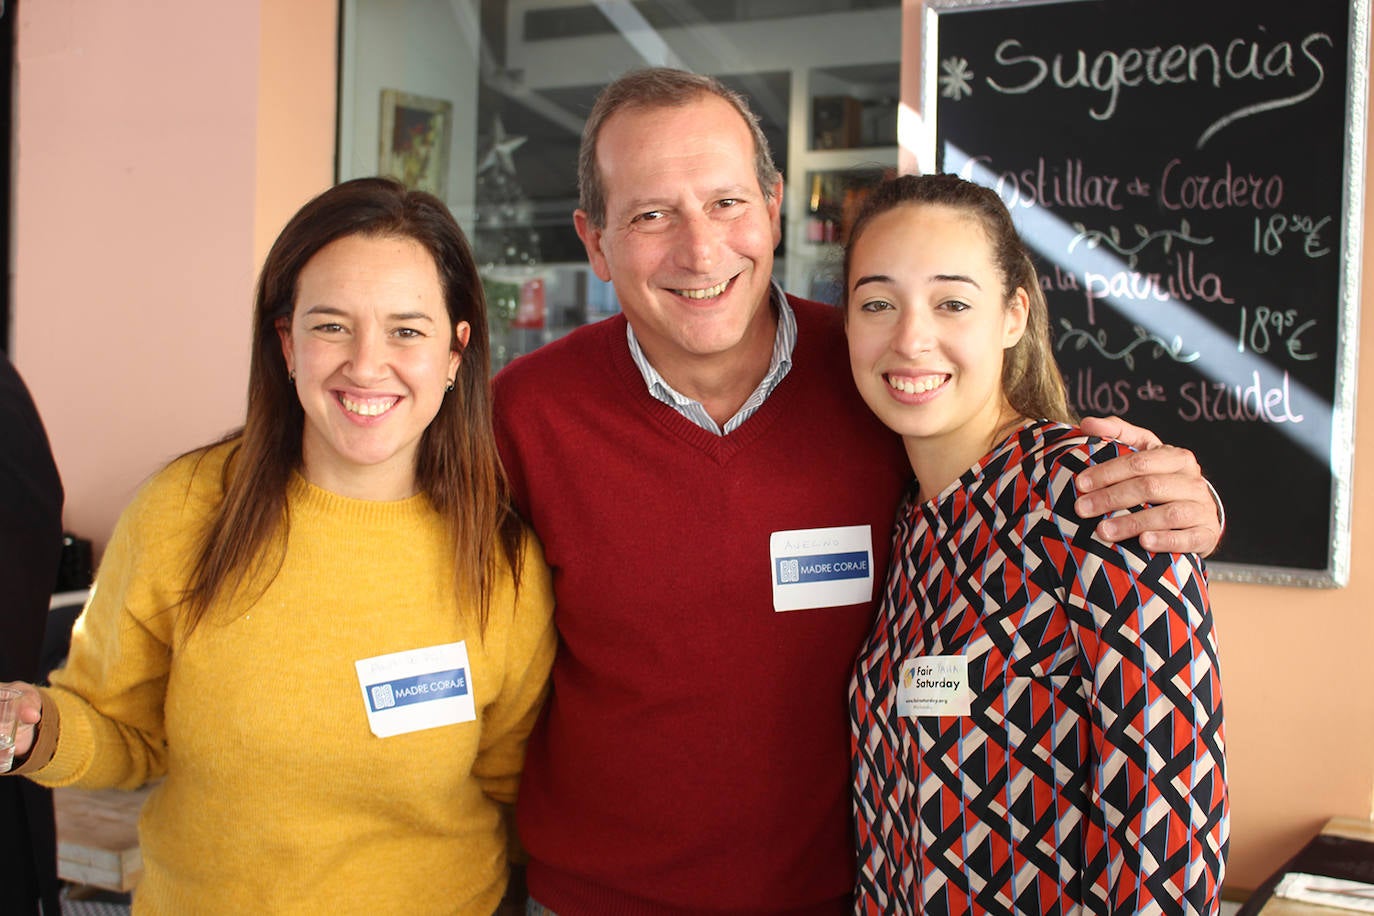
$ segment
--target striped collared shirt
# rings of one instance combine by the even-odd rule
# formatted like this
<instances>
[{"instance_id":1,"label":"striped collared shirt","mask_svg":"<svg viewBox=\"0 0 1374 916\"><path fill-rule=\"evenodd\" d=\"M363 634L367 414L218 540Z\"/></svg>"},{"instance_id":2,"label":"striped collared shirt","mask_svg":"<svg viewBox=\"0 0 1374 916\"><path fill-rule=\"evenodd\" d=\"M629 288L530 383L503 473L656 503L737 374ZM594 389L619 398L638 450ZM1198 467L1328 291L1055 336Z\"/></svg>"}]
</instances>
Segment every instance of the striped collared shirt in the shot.
<instances>
[{"instance_id":1,"label":"striped collared shirt","mask_svg":"<svg viewBox=\"0 0 1374 916\"><path fill-rule=\"evenodd\" d=\"M641 373L652 396L671 407L694 424L717 435L729 435L757 411L790 371L797 332L795 316L780 286L773 280L770 289L770 304L776 308L778 321L768 372L737 413L726 422L723 429L712 419L702 404L674 390L651 365L636 337L632 326L627 324L627 338L631 356Z\"/></svg>"}]
</instances>

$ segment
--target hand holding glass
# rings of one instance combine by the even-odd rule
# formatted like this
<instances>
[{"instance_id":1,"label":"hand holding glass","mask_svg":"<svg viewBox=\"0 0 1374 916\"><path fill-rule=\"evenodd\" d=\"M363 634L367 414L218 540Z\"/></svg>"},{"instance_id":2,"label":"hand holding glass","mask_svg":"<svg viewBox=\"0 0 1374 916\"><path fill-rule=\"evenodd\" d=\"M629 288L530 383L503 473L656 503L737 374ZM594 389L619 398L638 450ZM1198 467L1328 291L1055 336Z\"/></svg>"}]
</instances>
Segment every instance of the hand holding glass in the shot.
<instances>
[{"instance_id":1,"label":"hand holding glass","mask_svg":"<svg viewBox=\"0 0 1374 916\"><path fill-rule=\"evenodd\" d=\"M10 771L15 753L26 754L32 745L33 726L37 721L41 702L35 689L28 684L17 683L0 685L0 774ZM18 746L20 725L28 727L24 736L23 747ZM21 720L20 713L22 707L32 711Z\"/></svg>"}]
</instances>

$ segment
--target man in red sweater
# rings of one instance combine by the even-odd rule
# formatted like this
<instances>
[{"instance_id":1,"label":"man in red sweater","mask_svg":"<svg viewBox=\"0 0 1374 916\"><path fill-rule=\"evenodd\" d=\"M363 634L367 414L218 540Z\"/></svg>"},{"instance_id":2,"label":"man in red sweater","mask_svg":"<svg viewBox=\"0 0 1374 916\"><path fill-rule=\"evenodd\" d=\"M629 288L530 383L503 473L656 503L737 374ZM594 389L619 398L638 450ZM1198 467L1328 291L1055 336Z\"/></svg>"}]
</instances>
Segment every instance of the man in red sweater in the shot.
<instances>
[{"instance_id":1,"label":"man in red sweater","mask_svg":"<svg viewBox=\"0 0 1374 916\"><path fill-rule=\"evenodd\" d=\"M909 472L897 440L873 419L852 388L840 310L787 296L772 282L773 251L779 241L782 182L747 103L712 79L656 68L625 75L602 92L583 130L576 226L597 277L613 283L624 314L584 328L511 364L496 379L498 441L519 507L541 538L554 574L560 642L549 703L531 738L518 809L519 835L529 851L530 913L563 915L836 914L850 912L853 878L845 691L857 648L872 624L873 596L885 573L894 508ZM1098 466L1081 481L1085 516L1139 505L1148 491L1153 508L1101 523L1104 536L1120 540L1154 527L1145 544L1159 550L1210 551L1220 534L1213 501L1189 451L1159 446L1137 457L1148 479L1121 463ZM1149 433L1125 427L1136 445L1159 445ZM1097 433L1120 434L1124 424L1099 422Z\"/></svg>"}]
</instances>

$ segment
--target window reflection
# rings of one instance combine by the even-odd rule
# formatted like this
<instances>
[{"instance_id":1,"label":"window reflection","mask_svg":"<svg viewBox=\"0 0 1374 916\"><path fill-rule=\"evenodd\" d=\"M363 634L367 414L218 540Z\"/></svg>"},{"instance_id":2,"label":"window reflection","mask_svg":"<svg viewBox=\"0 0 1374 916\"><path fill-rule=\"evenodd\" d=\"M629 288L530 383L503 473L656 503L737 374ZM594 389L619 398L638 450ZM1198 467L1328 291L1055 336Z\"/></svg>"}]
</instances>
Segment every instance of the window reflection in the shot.
<instances>
[{"instance_id":1,"label":"window reflection","mask_svg":"<svg viewBox=\"0 0 1374 916\"><path fill-rule=\"evenodd\" d=\"M343 0L340 92L339 179L385 172L440 194L468 233L488 288L495 368L581 324L617 311L614 292L590 272L570 217L576 206L576 157L583 122L599 89L624 70L647 65L678 66L716 76L749 97L785 177L784 237L774 269L789 292L832 299L846 212L874 177L896 167L895 135L901 12L898 0L656 0L652 2L553 0ZM814 188L834 189L830 198L816 198Z\"/></svg>"}]
</instances>

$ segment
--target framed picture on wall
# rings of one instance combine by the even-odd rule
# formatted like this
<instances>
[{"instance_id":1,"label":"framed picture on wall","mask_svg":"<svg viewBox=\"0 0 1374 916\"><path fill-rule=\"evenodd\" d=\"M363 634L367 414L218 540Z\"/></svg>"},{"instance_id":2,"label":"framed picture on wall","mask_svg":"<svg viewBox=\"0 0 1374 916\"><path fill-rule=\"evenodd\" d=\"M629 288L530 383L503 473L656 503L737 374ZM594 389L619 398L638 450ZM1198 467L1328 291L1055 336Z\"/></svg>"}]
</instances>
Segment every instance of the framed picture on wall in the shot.
<instances>
[{"instance_id":1,"label":"framed picture on wall","mask_svg":"<svg viewBox=\"0 0 1374 916\"><path fill-rule=\"evenodd\" d=\"M378 174L399 179L408 189L424 191L446 200L449 155L452 119L452 102L423 97L385 88L381 93Z\"/></svg>"}]
</instances>

